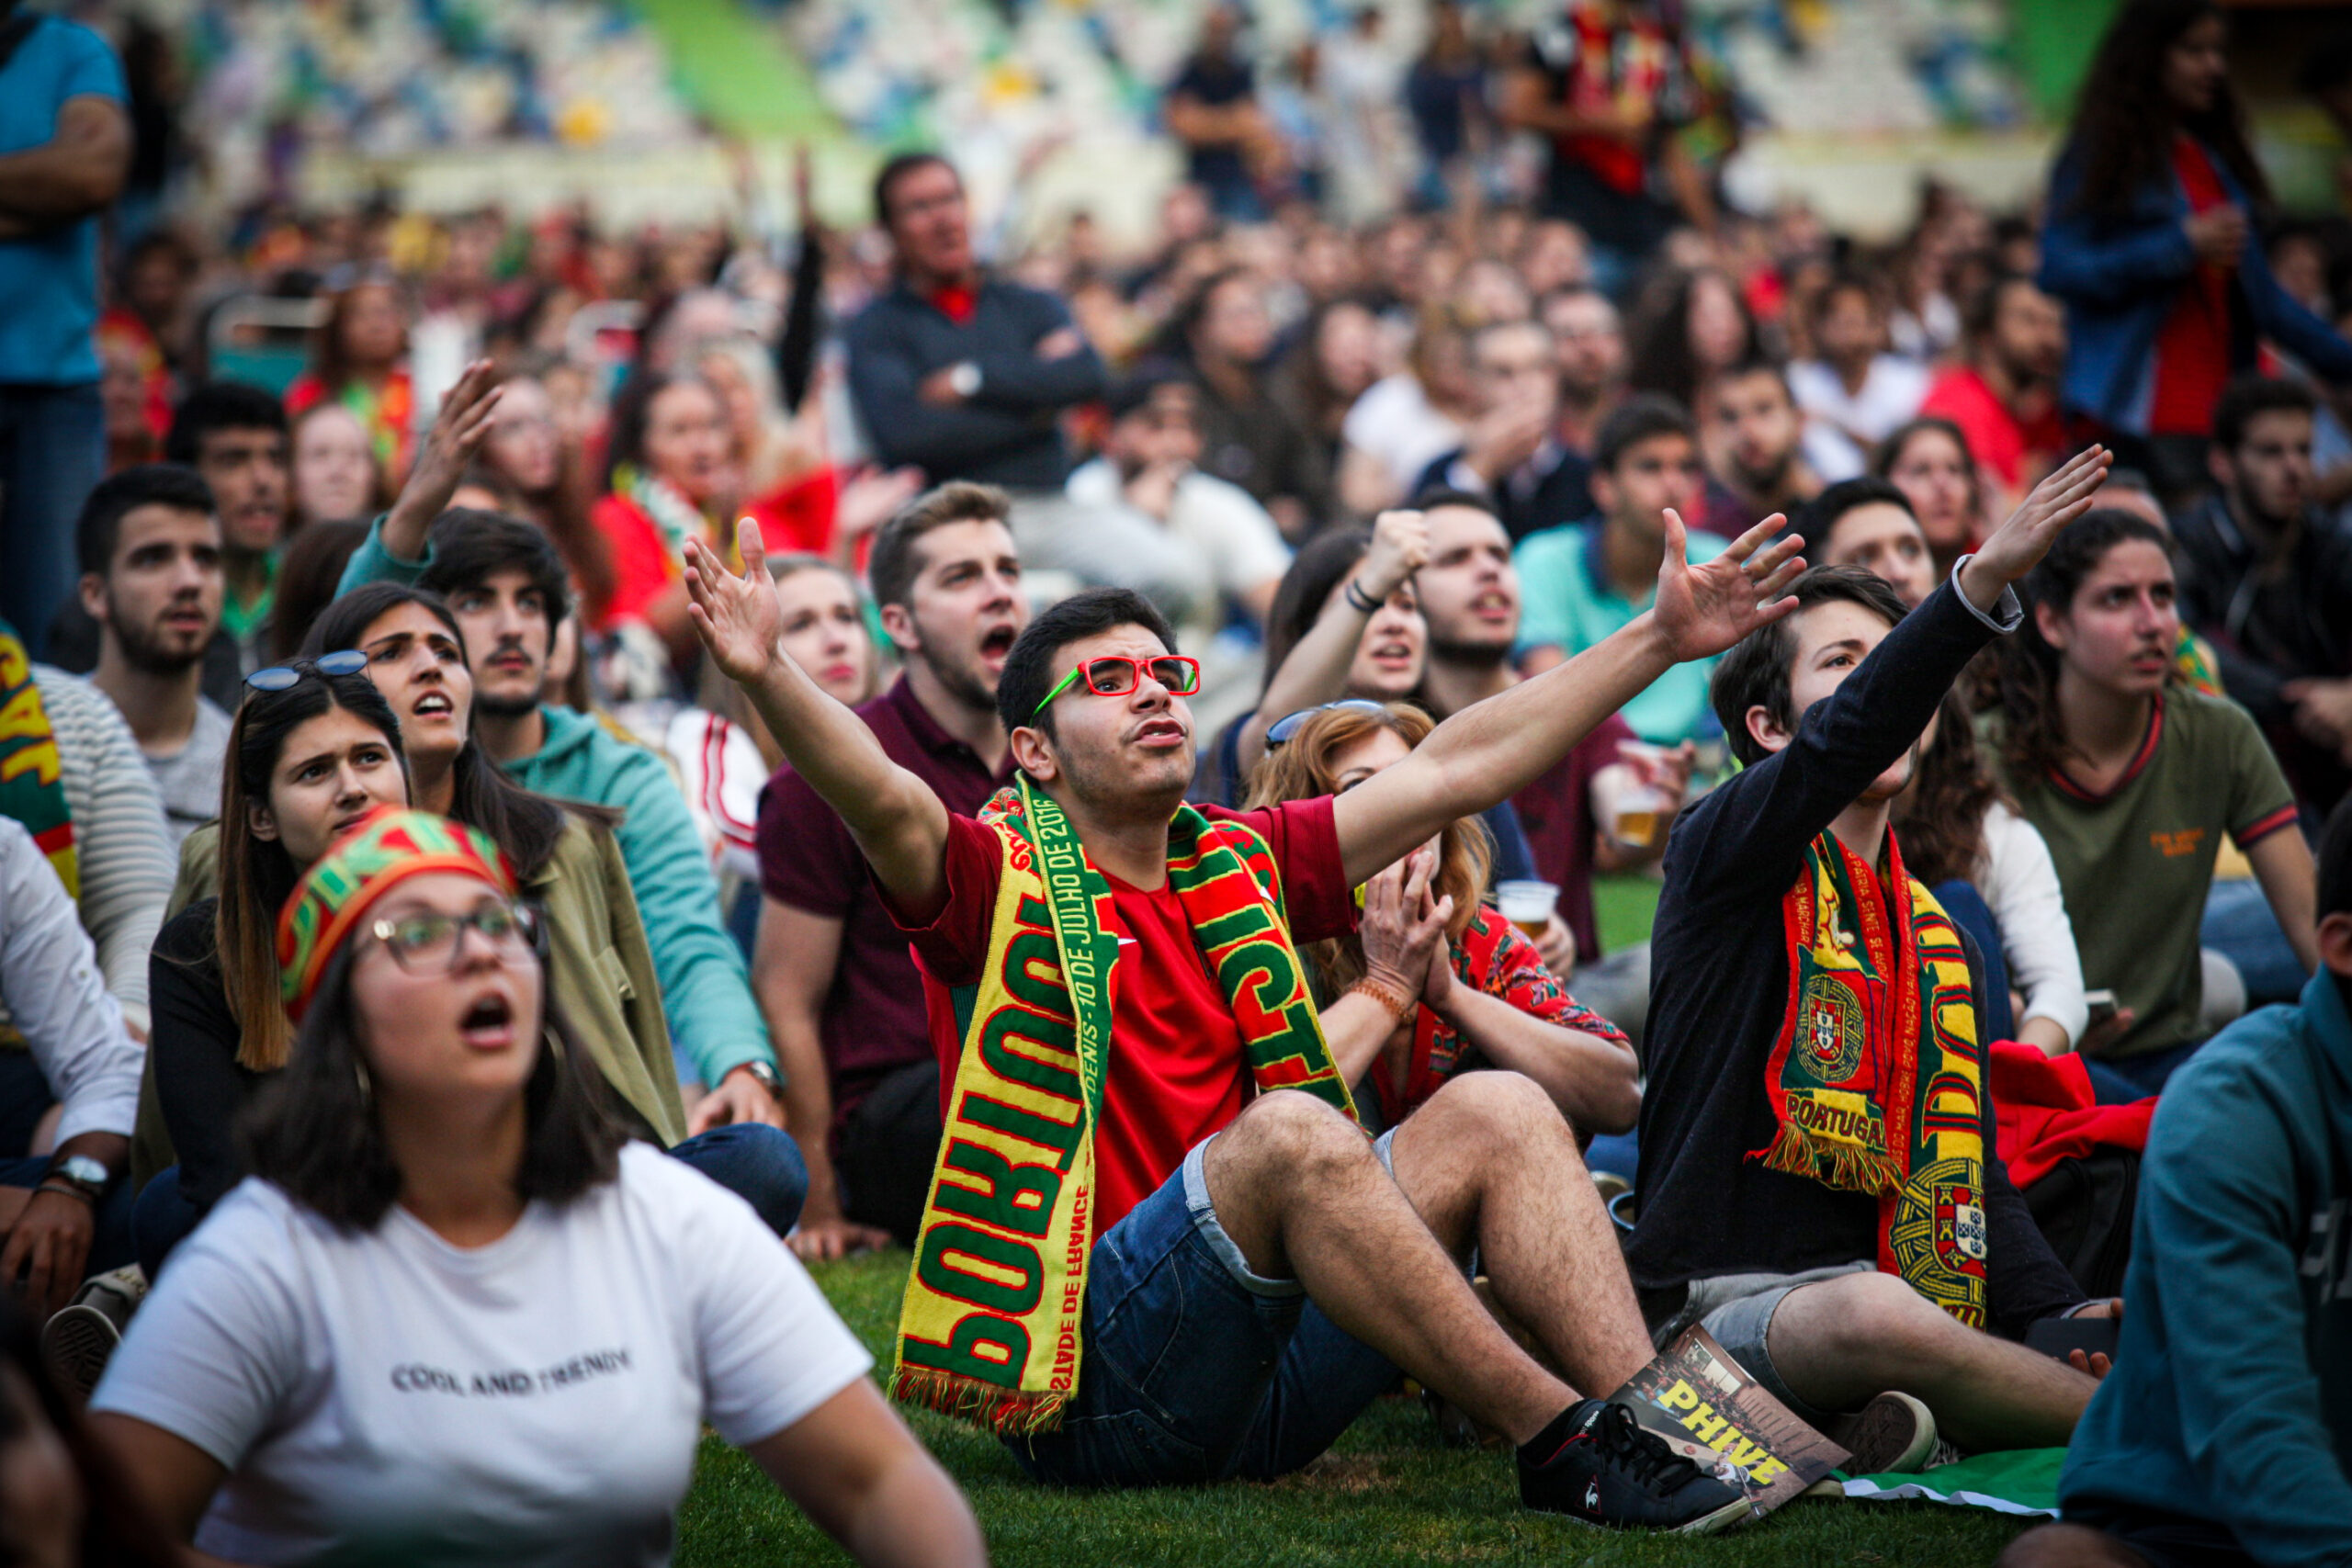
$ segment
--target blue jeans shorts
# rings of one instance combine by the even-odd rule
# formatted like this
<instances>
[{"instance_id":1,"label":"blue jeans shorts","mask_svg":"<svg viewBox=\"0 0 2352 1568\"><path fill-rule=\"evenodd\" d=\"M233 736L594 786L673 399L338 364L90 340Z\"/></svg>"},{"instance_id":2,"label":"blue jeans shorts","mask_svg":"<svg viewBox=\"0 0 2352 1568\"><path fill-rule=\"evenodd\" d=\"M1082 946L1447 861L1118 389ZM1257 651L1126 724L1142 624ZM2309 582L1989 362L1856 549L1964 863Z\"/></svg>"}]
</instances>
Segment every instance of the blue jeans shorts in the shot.
<instances>
[{"instance_id":1,"label":"blue jeans shorts","mask_svg":"<svg viewBox=\"0 0 2352 1568\"><path fill-rule=\"evenodd\" d=\"M1274 1477L1300 1468L1325 1451L1374 1399L1396 1386L1401 1374L1386 1359L1337 1327L1295 1281L1255 1275L1216 1216L1204 1176L1204 1139L1164 1184L1095 1242L1091 1256L1081 1370L1073 1404L1057 1431L1004 1438L1021 1465L1036 1480L1065 1485L1125 1487ZM1385 1165L1389 1161L1391 1133L1374 1145Z\"/></svg>"},{"instance_id":2,"label":"blue jeans shorts","mask_svg":"<svg viewBox=\"0 0 2352 1568\"><path fill-rule=\"evenodd\" d=\"M1808 1424L1820 1429L1835 1419L1835 1415L1815 1409L1794 1393L1773 1363L1767 1346L1770 1325L1777 1308L1791 1292L1806 1285L1876 1269L1872 1261L1824 1267L1794 1274L1751 1273L1692 1280L1683 1306L1653 1328L1653 1344L1662 1350L1692 1324L1703 1328L1757 1382Z\"/></svg>"}]
</instances>

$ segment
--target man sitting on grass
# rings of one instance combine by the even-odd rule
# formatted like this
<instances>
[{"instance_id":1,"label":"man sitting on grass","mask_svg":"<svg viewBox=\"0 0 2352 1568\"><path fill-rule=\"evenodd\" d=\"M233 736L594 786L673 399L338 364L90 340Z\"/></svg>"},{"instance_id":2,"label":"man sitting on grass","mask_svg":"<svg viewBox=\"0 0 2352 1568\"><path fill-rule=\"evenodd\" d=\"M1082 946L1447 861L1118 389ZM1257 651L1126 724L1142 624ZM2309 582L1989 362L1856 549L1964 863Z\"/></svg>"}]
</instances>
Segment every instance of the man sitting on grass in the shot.
<instances>
[{"instance_id":1,"label":"man sitting on grass","mask_svg":"<svg viewBox=\"0 0 2352 1568\"><path fill-rule=\"evenodd\" d=\"M2153 1124L2142 1169L2118 1367L2086 1412L2059 1484L2064 1523L2022 1537L2002 1560L2003 1568L2295 1568L2352 1561L2352 1250L2345 1233L2352 1195L2343 1154L2352 1144L2352 803L2336 809L2320 848L2319 966L2296 1008L2271 1007L2237 1021L2205 1047L2170 1081Z\"/></svg>"},{"instance_id":2,"label":"man sitting on grass","mask_svg":"<svg viewBox=\"0 0 2352 1568\"><path fill-rule=\"evenodd\" d=\"M1637 1225L1627 1257L1660 1345L1696 1322L1792 1411L1839 1438L1849 1434L1837 1416L1866 1405L1884 1419L1846 1441L1872 1468L1917 1465L1938 1427L1967 1450L2064 1444L2095 1385L2091 1376L1983 1331L2018 1337L2031 1320L2087 1308L1994 1156L1994 1118L1966 949L1957 929L1905 868L1886 819L1946 691L1976 649L2022 619L2009 585L2026 575L2065 525L2087 510L2109 458L2094 447L2061 469L1913 613L1881 578L1851 567L1815 568L1795 581L1796 613L1743 640L1718 667L1712 699L1744 770L1684 814L1670 837L1656 926Z\"/></svg>"},{"instance_id":3,"label":"man sitting on grass","mask_svg":"<svg viewBox=\"0 0 2352 1568\"><path fill-rule=\"evenodd\" d=\"M1320 1454L1403 1370L1517 1445L1522 1502L1598 1525L1711 1529L1744 1512L1741 1495L1679 1459L1605 1398L1652 1355L1615 1242L1566 1124L1533 1082L1500 1071L1462 1075L1376 1145L1363 1136L1320 1032L1295 947L1352 928L1352 889L1457 818L1480 813L1532 782L1608 715L1679 661L1710 656L1786 611L1777 595L1801 565L1761 527L1695 568L1669 521L1654 609L1557 670L1457 713L1401 762L1349 792L1247 814L1187 808L1197 666L1174 653L1158 613L1125 590L1081 593L1037 615L1007 656L997 697L1020 776L978 819L954 815L778 647L781 615L755 532L743 530L740 578L689 544L694 620L719 668L746 687L797 773L840 812L927 972L947 1126L903 1314L895 1393L990 1425L1035 1476L1060 1483L1132 1485L1280 1475ZM1518 1347L1472 1292L1462 1266L1475 1247L1504 1311L1533 1331L1558 1376ZM1416 1000L1374 985L1373 998L1401 1018Z\"/></svg>"}]
</instances>

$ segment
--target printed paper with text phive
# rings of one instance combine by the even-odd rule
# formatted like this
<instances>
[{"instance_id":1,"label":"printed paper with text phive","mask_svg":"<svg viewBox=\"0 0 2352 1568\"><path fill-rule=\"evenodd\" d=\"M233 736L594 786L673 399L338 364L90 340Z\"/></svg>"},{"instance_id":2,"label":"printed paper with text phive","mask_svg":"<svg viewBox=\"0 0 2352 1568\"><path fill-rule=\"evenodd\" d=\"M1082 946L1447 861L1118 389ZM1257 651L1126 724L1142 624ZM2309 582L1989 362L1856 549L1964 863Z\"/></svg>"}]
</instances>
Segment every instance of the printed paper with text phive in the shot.
<instances>
[{"instance_id":1,"label":"printed paper with text phive","mask_svg":"<svg viewBox=\"0 0 2352 1568\"><path fill-rule=\"evenodd\" d=\"M1758 1517L1783 1505L1846 1461L1849 1454L1796 1416L1748 1376L1704 1330L1693 1325L1611 1397L1632 1409L1639 1421L1706 1472L1745 1492Z\"/></svg>"}]
</instances>

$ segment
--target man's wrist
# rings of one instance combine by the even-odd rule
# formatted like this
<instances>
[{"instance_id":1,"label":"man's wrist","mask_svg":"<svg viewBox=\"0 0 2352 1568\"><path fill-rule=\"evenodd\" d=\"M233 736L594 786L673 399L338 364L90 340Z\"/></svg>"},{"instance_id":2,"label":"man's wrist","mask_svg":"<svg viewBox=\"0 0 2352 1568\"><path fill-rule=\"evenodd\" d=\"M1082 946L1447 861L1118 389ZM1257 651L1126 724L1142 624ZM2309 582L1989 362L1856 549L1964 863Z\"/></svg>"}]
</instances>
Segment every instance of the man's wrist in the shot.
<instances>
[{"instance_id":1,"label":"man's wrist","mask_svg":"<svg viewBox=\"0 0 2352 1568\"><path fill-rule=\"evenodd\" d=\"M746 1077L780 1100L782 1096L782 1078L775 1067L769 1062L755 1058L732 1066L722 1074L720 1082L741 1076Z\"/></svg>"},{"instance_id":2,"label":"man's wrist","mask_svg":"<svg viewBox=\"0 0 2352 1568\"><path fill-rule=\"evenodd\" d=\"M34 1190L34 1195L51 1194L74 1200L94 1210L97 1203L97 1197L78 1186L55 1178L45 1178Z\"/></svg>"}]
</instances>

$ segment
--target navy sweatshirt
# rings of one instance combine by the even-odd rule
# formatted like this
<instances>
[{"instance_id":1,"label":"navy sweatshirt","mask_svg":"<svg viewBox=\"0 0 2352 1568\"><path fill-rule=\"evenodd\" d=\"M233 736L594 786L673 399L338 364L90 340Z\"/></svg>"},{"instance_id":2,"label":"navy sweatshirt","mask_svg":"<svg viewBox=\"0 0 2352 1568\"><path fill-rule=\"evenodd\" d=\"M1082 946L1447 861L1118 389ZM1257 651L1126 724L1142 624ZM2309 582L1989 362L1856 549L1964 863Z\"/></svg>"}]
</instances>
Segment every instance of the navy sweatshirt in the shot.
<instances>
[{"instance_id":1,"label":"navy sweatshirt","mask_svg":"<svg viewBox=\"0 0 2352 1568\"><path fill-rule=\"evenodd\" d=\"M972 317L960 325L902 281L870 303L851 323L846 333L849 387L867 435L885 465L919 467L932 484L964 479L1019 490L1059 491L1071 468L1057 419L1062 408L1103 397L1108 380L1102 362L1091 344L1062 357L1043 360L1034 352L1039 341L1074 322L1064 302L1049 293L990 278L978 285ZM969 400L950 407L925 403L917 394L921 381L934 372L967 360L980 368L980 389Z\"/></svg>"},{"instance_id":2,"label":"navy sweatshirt","mask_svg":"<svg viewBox=\"0 0 2352 1568\"><path fill-rule=\"evenodd\" d=\"M1989 619L1948 582L1894 628L1831 696L1808 710L1790 748L1736 774L1684 814L1672 829L1664 862L1665 885L1652 937L1653 998L1646 1040L1648 1080L1640 1120L1639 1224L1626 1252L1634 1284L1645 1292L1669 1292L1691 1280L1747 1272L1793 1273L1878 1257L1878 1199L1768 1168L1748 1155L1770 1145L1777 1125L1766 1090L1767 1064L1790 1004L1782 897L1802 874L1805 848L1917 739L1969 658L2022 617L2015 596L2006 592ZM2084 1295L2050 1249L1997 1157L1990 1078L1984 1090L1989 1325L2014 1338L2031 1322L2075 1307Z\"/></svg>"}]
</instances>

